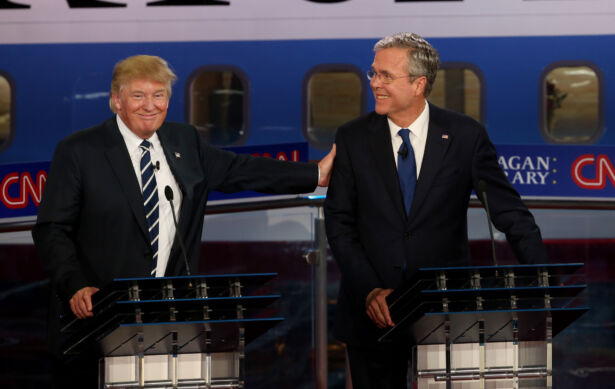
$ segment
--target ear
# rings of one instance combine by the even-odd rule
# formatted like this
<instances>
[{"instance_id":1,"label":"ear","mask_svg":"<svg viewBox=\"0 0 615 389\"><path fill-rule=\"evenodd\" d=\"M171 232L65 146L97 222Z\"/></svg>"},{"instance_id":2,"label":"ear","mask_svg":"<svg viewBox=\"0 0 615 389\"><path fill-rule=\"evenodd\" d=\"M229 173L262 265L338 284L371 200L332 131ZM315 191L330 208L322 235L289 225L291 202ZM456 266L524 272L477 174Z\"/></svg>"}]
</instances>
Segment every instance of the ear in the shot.
<instances>
[{"instance_id":1,"label":"ear","mask_svg":"<svg viewBox=\"0 0 615 389\"><path fill-rule=\"evenodd\" d=\"M417 84L416 88L415 93L417 96L424 96L425 89L426 83L427 81L425 76L422 76L415 80L415 81Z\"/></svg>"},{"instance_id":2,"label":"ear","mask_svg":"<svg viewBox=\"0 0 615 389\"><path fill-rule=\"evenodd\" d=\"M118 111L119 113L121 105L120 102L120 98L117 94L113 93L112 96L113 103L115 107L117 113Z\"/></svg>"}]
</instances>

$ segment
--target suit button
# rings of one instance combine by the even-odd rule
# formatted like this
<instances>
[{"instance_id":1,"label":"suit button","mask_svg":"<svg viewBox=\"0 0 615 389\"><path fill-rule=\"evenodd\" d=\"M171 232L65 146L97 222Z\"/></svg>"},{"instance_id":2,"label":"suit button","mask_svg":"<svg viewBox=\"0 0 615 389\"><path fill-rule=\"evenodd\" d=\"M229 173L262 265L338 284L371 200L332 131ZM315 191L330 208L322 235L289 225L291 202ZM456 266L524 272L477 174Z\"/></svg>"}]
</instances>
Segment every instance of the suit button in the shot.
<instances>
[{"instance_id":1,"label":"suit button","mask_svg":"<svg viewBox=\"0 0 615 389\"><path fill-rule=\"evenodd\" d=\"M408 231L407 230L404 234L404 236L405 240L409 240L412 236L412 232Z\"/></svg>"}]
</instances>

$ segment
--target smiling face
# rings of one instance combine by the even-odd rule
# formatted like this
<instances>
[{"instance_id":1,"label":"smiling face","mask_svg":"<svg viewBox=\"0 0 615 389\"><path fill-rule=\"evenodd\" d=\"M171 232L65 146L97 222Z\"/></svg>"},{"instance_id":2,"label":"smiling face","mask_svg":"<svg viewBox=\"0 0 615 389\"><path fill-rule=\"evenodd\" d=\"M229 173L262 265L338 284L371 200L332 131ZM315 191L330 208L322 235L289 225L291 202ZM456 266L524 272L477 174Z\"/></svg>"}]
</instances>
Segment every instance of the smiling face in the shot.
<instances>
[{"instance_id":1,"label":"smiling face","mask_svg":"<svg viewBox=\"0 0 615 389\"><path fill-rule=\"evenodd\" d=\"M407 127L419 116L425 106L424 90L426 77L403 77L408 75L407 58L408 49L396 48L386 48L377 51L371 69L378 74L388 74L395 79L390 83L386 84L382 81L382 77L373 77L370 84L376 102L375 111L379 114L388 116L393 122L402 127Z\"/></svg>"},{"instance_id":2,"label":"smiling face","mask_svg":"<svg viewBox=\"0 0 615 389\"><path fill-rule=\"evenodd\" d=\"M112 98L117 113L130 130L142 139L148 139L160 128L166 117L169 101L169 96L166 84L157 81L138 79L129 81L120 88L119 95L113 94Z\"/></svg>"}]
</instances>

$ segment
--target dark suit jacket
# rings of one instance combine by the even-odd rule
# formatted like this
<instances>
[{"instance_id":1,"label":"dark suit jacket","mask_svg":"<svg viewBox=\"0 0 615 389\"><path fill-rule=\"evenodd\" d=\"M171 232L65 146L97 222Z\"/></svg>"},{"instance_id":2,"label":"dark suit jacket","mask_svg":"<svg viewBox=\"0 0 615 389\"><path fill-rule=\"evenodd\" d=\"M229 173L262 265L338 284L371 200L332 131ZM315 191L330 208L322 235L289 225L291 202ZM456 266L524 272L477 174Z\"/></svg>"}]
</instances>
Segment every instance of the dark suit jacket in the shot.
<instances>
[{"instance_id":1,"label":"dark suit jacket","mask_svg":"<svg viewBox=\"0 0 615 389\"><path fill-rule=\"evenodd\" d=\"M140 188L126 147L114 117L97 126L71 135L58 144L52 162L33 235L37 249L51 280L53 294L51 308L50 335L53 349L57 350L57 316L68 313L66 303L76 291L86 286L103 287L114 278L149 276L152 260L152 255ZM171 170L183 194L178 231L187 249L190 266L193 272L198 269L199 253L205 207L210 190L229 192L252 190L270 193L302 193L314 191L318 180L317 165L285 162L231 153L207 145L193 126L166 122L157 132ZM170 254L166 272L168 276L186 274L179 244L175 241Z\"/></svg>"},{"instance_id":2,"label":"dark suit jacket","mask_svg":"<svg viewBox=\"0 0 615 389\"><path fill-rule=\"evenodd\" d=\"M472 190L483 179L488 185L488 200L494 226L505 233L518 258L525 262L547 262L546 255L539 230L532 216L506 178L497 161L496 152L483 127L470 118L430 105L429 127L423 160L409 217L405 213L391 143L390 132L386 117L372 112L340 127L336 137L337 155L325 205L326 226L329 243L342 275L334 332L337 338L350 344L361 345L374 344L377 334L376 327L365 314L365 303L368 293L375 288L396 288L420 267L468 265L467 209Z\"/></svg>"}]
</instances>

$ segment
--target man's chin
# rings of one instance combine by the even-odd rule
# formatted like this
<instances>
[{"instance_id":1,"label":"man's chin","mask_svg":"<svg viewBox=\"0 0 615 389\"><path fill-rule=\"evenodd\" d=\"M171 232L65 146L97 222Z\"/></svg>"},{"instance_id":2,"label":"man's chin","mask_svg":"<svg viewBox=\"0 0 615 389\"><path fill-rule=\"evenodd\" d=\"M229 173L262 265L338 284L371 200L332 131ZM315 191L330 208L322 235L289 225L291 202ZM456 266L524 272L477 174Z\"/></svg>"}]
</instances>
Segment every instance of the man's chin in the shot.
<instances>
[{"instance_id":1,"label":"man's chin","mask_svg":"<svg viewBox=\"0 0 615 389\"><path fill-rule=\"evenodd\" d=\"M383 106L379 106L378 103L375 107L375 112L381 115L386 115L388 112L388 108Z\"/></svg>"},{"instance_id":2,"label":"man's chin","mask_svg":"<svg viewBox=\"0 0 615 389\"><path fill-rule=\"evenodd\" d=\"M141 126L137 129L132 132L134 132L140 137L147 139L153 135L157 130L159 127L147 125L148 126Z\"/></svg>"}]
</instances>

